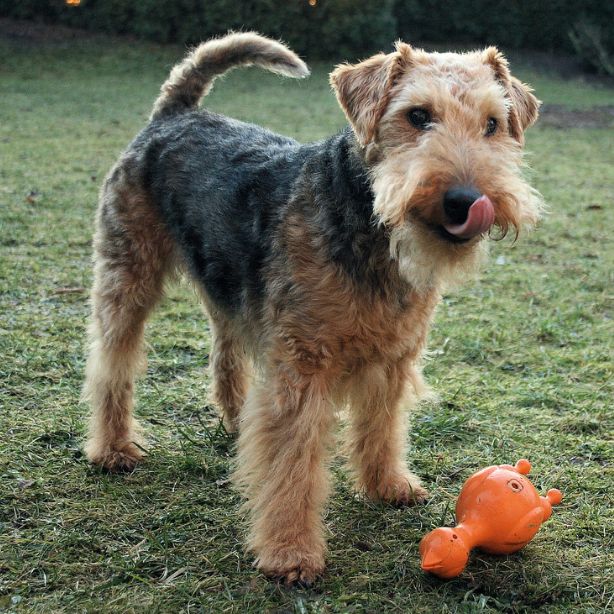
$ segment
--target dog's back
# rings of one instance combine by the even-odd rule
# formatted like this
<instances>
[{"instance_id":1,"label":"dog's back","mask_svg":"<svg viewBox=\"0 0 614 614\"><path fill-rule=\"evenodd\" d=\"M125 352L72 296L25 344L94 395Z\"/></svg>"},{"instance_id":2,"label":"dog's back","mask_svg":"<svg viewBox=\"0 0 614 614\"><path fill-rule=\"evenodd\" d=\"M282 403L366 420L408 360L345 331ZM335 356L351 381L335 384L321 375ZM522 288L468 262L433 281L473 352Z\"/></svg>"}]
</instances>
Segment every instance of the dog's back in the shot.
<instances>
[{"instance_id":1,"label":"dog's back","mask_svg":"<svg viewBox=\"0 0 614 614\"><path fill-rule=\"evenodd\" d=\"M271 248L272 233L305 158L297 142L258 126L241 122L206 110L197 111L200 101L210 90L216 77L236 67L255 65L289 77L305 77L310 73L305 64L284 45L250 32L233 34L201 44L173 69L154 105L150 122L132 142L105 181L99 211L99 236L115 225L125 235L140 215L148 226L140 230L150 245L161 243L161 236L174 244L165 257L170 259L177 256L212 300L222 308L236 312L262 294L262 277L259 272ZM120 191L139 204L126 215L125 199L117 198Z\"/></svg>"},{"instance_id":2,"label":"dog's back","mask_svg":"<svg viewBox=\"0 0 614 614\"><path fill-rule=\"evenodd\" d=\"M300 145L294 141L261 128L205 111L162 117L153 121L134 144L134 148L143 150L143 186L176 244L193 277L220 307L237 313L248 301L252 302L264 293L261 270L270 251L275 228L287 205L293 184L304 161Z\"/></svg>"},{"instance_id":3,"label":"dog's back","mask_svg":"<svg viewBox=\"0 0 614 614\"><path fill-rule=\"evenodd\" d=\"M256 125L241 122L197 107L202 97L209 92L216 77L231 68L255 64L286 76L301 77L308 75L308 69L292 52L282 45L251 33L240 33L204 43L174 68L155 104L150 123L132 143L120 164L124 167L140 168L134 189L142 191L159 214L165 230L172 238L181 258L211 303L237 316L248 313L247 321L261 311L267 276L265 269L280 253L279 225L294 209L310 219L318 234L327 235L330 260L338 262L359 282L374 245L365 237L382 233L372 223L371 192L362 160L350 150L356 146L350 129L319 143L302 144ZM316 209L312 200L303 198L306 192L318 195ZM369 249L357 249L355 243L358 235Z\"/></svg>"}]
</instances>

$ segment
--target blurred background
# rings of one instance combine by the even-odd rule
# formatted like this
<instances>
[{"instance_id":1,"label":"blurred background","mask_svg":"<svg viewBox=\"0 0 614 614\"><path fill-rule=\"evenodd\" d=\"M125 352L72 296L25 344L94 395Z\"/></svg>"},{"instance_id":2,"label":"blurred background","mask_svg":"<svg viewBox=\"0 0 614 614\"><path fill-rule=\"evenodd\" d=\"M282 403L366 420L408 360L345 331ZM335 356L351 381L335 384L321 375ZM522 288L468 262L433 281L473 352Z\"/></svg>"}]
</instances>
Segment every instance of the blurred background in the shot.
<instances>
[{"instance_id":1,"label":"blurred background","mask_svg":"<svg viewBox=\"0 0 614 614\"><path fill-rule=\"evenodd\" d=\"M532 49L556 55L561 54L574 56L584 69L614 77L614 3L601 0L549 0L543 1L519 0L320 0L253 0L249 1L217 0L27 0L0 0L0 15L115 34L131 34L144 39L164 43L195 43L231 29L254 29L264 34L282 39L298 52L310 59L355 59L378 50L388 50L394 39L450 44L497 44L509 49Z\"/></svg>"}]
</instances>

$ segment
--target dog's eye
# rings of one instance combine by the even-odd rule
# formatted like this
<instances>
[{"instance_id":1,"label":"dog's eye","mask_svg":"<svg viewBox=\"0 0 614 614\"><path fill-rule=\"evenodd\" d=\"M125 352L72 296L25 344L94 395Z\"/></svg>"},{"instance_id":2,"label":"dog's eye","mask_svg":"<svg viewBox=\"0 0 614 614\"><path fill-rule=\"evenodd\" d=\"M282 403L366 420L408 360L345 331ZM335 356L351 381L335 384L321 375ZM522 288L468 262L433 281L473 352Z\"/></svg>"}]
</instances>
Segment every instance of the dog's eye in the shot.
<instances>
[{"instance_id":1,"label":"dog's eye","mask_svg":"<svg viewBox=\"0 0 614 614\"><path fill-rule=\"evenodd\" d=\"M498 124L497 120L493 117L490 117L487 122L486 131L486 133L485 131L486 136L490 136L494 134L496 132Z\"/></svg>"},{"instance_id":2,"label":"dog's eye","mask_svg":"<svg viewBox=\"0 0 614 614\"><path fill-rule=\"evenodd\" d=\"M423 108L414 108L409 111L407 116L410 123L416 128L420 130L426 130L428 129L432 119L429 111Z\"/></svg>"}]
</instances>

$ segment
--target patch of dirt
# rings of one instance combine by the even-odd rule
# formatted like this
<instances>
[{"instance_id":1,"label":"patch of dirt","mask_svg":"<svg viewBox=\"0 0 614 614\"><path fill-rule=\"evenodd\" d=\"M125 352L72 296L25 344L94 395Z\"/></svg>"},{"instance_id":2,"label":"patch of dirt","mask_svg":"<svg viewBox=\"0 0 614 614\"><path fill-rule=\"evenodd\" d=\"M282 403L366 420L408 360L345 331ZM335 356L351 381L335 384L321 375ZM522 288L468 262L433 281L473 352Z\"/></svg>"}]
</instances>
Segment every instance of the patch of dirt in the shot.
<instances>
[{"instance_id":1,"label":"patch of dirt","mask_svg":"<svg viewBox=\"0 0 614 614\"><path fill-rule=\"evenodd\" d=\"M562 105L552 104L544 104L540 109L540 116L538 121L538 125L562 129L575 128L590 128L601 129L614 127L614 106L610 105L606 106L601 106L578 110L572 110Z\"/></svg>"}]
</instances>

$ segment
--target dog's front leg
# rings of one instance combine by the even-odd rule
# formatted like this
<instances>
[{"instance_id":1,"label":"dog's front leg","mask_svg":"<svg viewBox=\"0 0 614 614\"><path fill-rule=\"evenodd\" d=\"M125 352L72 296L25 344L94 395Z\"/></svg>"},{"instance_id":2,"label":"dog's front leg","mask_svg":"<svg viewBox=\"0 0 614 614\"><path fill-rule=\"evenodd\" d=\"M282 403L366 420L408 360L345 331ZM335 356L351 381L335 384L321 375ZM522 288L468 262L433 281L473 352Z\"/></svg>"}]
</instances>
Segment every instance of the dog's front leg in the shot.
<instances>
[{"instance_id":1,"label":"dog's front leg","mask_svg":"<svg viewBox=\"0 0 614 614\"><path fill-rule=\"evenodd\" d=\"M247 497L246 506L250 516L250 531L248 547L256 556L256 564L266 575L283 579L290 584L296 582L310 584L324 569L326 544L321 514L328 492L328 474L324 462L334 415L330 404L328 390L323 378L313 373L305 376L290 368L280 367L266 380L255 385L248 394L240 427L238 466L235 478Z\"/></svg>"},{"instance_id":2,"label":"dog's front leg","mask_svg":"<svg viewBox=\"0 0 614 614\"><path fill-rule=\"evenodd\" d=\"M356 375L355 382L350 391L350 415L351 423L348 435L350 462L356 474L358 489L365 492L370 498L400 504L411 504L423 501L428 495L417 477L407 467L405 456L407 435L402 401L415 402L415 398L424 386L420 374L409 361L402 360L395 363L370 365Z\"/></svg>"}]
</instances>

